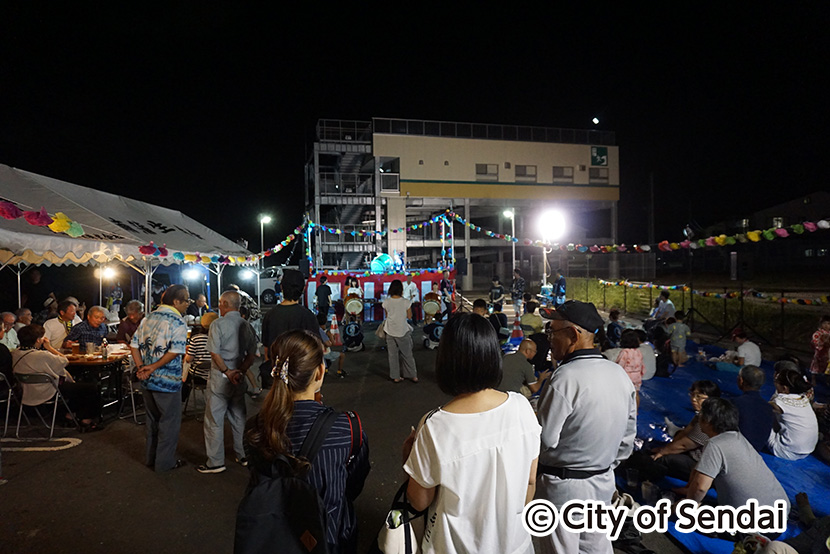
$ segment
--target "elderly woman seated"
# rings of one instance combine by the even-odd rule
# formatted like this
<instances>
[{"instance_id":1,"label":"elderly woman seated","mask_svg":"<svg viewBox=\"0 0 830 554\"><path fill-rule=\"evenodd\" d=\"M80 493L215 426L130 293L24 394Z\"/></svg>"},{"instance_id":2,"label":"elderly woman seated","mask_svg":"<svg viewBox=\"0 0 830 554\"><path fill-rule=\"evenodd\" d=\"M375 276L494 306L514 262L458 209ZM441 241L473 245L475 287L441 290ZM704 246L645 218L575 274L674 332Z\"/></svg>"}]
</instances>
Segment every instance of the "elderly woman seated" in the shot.
<instances>
[{"instance_id":1,"label":"elderly woman seated","mask_svg":"<svg viewBox=\"0 0 830 554\"><path fill-rule=\"evenodd\" d=\"M56 379L64 378L64 382L59 385L59 389L72 411L80 421L82 431L98 431L103 427L95 422L100 418L101 408L100 393L96 385L91 383L75 383L71 375L66 369L68 360L51 345L42 326L34 324L22 328L18 334L20 348L12 353L13 359L13 370L15 374L47 374ZM55 389L50 383L32 383L23 385L23 404L29 406L36 406L48 401L55 396ZM71 422L72 418L70 414L65 414L67 421Z\"/></svg>"},{"instance_id":2,"label":"elderly woman seated","mask_svg":"<svg viewBox=\"0 0 830 554\"><path fill-rule=\"evenodd\" d=\"M690 401L696 415L685 428L678 431L674 436L672 442L653 451L652 458L660 464L669 476L687 481L693 468L701 458L704 448L708 441L708 437L702 430L699 424L699 412L704 401L711 398L719 398L721 393L717 384L708 380L694 381L689 390Z\"/></svg>"}]
</instances>

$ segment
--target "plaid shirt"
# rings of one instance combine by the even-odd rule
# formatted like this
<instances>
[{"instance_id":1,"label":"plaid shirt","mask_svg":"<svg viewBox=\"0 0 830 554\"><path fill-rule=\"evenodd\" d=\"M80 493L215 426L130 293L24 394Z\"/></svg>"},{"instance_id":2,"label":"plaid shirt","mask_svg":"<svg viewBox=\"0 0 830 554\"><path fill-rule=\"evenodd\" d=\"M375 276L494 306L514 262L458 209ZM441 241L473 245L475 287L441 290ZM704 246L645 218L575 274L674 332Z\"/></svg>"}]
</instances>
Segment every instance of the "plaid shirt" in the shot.
<instances>
[{"instance_id":1,"label":"plaid shirt","mask_svg":"<svg viewBox=\"0 0 830 554\"><path fill-rule=\"evenodd\" d=\"M96 328L91 326L86 320L76 325L74 325L67 335L65 340L73 341L77 341L82 345L92 342L97 346L101 345L108 332L107 325L103 322Z\"/></svg>"}]
</instances>

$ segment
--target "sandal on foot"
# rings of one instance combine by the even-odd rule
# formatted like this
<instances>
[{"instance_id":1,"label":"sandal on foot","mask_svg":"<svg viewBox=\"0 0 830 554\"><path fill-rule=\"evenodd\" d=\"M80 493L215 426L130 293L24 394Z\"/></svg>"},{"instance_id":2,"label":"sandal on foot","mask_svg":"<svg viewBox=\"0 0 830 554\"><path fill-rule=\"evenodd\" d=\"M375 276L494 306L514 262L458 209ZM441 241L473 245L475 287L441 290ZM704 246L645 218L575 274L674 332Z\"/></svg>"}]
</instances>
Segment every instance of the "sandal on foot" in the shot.
<instances>
[{"instance_id":1,"label":"sandal on foot","mask_svg":"<svg viewBox=\"0 0 830 554\"><path fill-rule=\"evenodd\" d=\"M400 383L404 380L401 378L397 378L399 379L391 379L391 382L396 383Z\"/></svg>"}]
</instances>

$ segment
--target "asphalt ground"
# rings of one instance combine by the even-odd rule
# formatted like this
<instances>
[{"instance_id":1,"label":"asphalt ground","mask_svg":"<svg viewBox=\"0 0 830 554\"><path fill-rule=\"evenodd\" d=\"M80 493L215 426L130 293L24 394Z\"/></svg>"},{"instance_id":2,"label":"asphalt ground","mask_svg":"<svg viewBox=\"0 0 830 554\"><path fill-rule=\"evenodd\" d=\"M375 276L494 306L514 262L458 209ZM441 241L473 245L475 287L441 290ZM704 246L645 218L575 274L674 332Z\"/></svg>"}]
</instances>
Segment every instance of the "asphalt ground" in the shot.
<instances>
[{"instance_id":1,"label":"asphalt ground","mask_svg":"<svg viewBox=\"0 0 830 554\"><path fill-rule=\"evenodd\" d=\"M69 553L156 552L199 553L232 551L236 509L247 482L248 470L235 463L230 443L230 427L225 426L227 472L203 476L194 469L205 460L201 415L202 399L200 392L182 423L178 451L188 466L159 475L144 466L145 428L128 420L110 420L105 430L83 435L71 430L58 430L55 436L81 440L74 445L62 440L18 443L8 437L2 441L3 475L9 482L0 488L0 553ZM368 436L372 470L356 503L360 533L360 551L364 553L383 521L393 496L402 481L401 446L410 429L425 413L450 399L437 388L434 371L435 352L423 348L421 329L415 329L415 357L421 383L392 383L388 376L387 353L373 333L374 324L365 329L367 350L346 355L347 378L328 377L323 385L324 402L337 409L358 411ZM643 542L658 553L681 552L664 536L652 534ZM37 437L44 429L24 429L21 436ZM248 400L249 417L259 408L259 401ZM30 451L43 446L45 451ZM7 436L14 437L13 427Z\"/></svg>"}]
</instances>

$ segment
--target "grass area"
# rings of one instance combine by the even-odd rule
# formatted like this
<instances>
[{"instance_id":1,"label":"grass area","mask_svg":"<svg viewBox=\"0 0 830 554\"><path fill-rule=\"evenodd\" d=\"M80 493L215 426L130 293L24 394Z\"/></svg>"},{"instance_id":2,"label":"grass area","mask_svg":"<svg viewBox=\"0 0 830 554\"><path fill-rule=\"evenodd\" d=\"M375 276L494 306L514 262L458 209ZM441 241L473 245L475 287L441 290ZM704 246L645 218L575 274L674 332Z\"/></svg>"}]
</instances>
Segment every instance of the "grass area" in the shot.
<instances>
[{"instance_id":1,"label":"grass area","mask_svg":"<svg viewBox=\"0 0 830 554\"><path fill-rule=\"evenodd\" d=\"M722 334L742 320L746 331L749 335L769 344L796 350L808 350L811 336L817 327L821 314L830 313L830 305L809 306L788 303L784 304L767 299L745 297L742 303L740 298L717 298L692 295L690 291L672 290L670 296L677 309L686 311L693 307L700 314L695 315L695 325L707 327L710 332ZM568 298L592 302L600 309L607 310L617 308L625 314L643 317L649 313L660 293L658 289L639 289L610 285L603 286L598 279L578 278L568 278ZM737 284L704 289L695 284L695 289L715 293L739 290ZM817 296L806 294L807 298Z\"/></svg>"}]
</instances>

